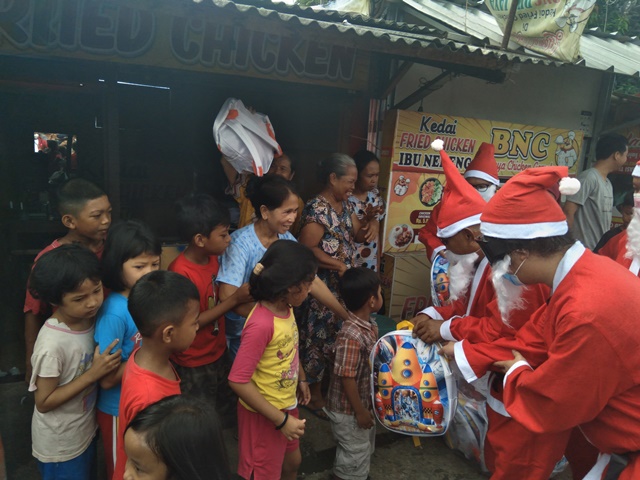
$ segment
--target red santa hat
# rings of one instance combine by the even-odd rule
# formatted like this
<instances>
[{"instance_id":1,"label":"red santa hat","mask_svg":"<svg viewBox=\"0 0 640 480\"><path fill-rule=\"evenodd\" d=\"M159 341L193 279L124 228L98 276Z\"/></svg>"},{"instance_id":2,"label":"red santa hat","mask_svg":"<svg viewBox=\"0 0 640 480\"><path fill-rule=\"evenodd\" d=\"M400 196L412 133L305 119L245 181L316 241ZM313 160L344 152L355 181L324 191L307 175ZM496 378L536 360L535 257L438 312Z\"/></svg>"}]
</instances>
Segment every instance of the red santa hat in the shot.
<instances>
[{"instance_id":1,"label":"red santa hat","mask_svg":"<svg viewBox=\"0 0 640 480\"><path fill-rule=\"evenodd\" d=\"M632 176L635 177L640 177L640 161L638 161L632 172Z\"/></svg>"},{"instance_id":2,"label":"red santa hat","mask_svg":"<svg viewBox=\"0 0 640 480\"><path fill-rule=\"evenodd\" d=\"M500 182L498 176L498 171L497 164L495 160L495 146L491 143L483 142L475 155L473 160L468 166L464 174L464 178L479 178L489 182L497 186Z\"/></svg>"},{"instance_id":3,"label":"red santa hat","mask_svg":"<svg viewBox=\"0 0 640 480\"><path fill-rule=\"evenodd\" d=\"M437 236L441 238L449 238L466 228L480 223L480 215L486 203L480 195L462 176L443 148L443 141L438 139L431 144L432 148L440 153L441 160L446 178L446 182L437 221Z\"/></svg>"},{"instance_id":4,"label":"red santa hat","mask_svg":"<svg viewBox=\"0 0 640 480\"><path fill-rule=\"evenodd\" d=\"M528 169L516 175L503 186L488 203L481 216L481 233L486 236L504 239L529 239L562 235L568 232L568 226L565 215L555 198L550 194L549 189L559 182L559 192L564 195L571 195L578 192L581 183L576 179L568 177L568 167L541 167Z\"/></svg>"}]
</instances>

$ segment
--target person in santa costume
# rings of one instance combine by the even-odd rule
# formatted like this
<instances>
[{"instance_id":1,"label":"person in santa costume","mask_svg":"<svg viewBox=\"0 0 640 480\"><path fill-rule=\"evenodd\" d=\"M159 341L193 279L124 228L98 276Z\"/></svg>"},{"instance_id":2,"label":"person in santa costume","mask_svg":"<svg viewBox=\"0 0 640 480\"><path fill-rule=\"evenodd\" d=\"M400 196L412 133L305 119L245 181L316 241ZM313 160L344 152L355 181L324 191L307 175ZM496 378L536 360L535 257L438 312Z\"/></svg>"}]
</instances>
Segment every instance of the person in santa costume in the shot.
<instances>
[{"instance_id":1,"label":"person in santa costume","mask_svg":"<svg viewBox=\"0 0 640 480\"><path fill-rule=\"evenodd\" d=\"M551 298L517 333L513 339L502 339L504 350L500 354L493 350L494 366L504 372L503 399L506 412L526 429L534 433L568 435L577 427L602 454L586 478L603 478L611 454L625 455L629 463L618 479L640 479L640 331L637 327L637 313L640 309L640 283L632 273L607 259L593 253L571 237L565 215L547 191L548 186L559 181L564 194L571 185L567 167L542 167L526 170L512 178L487 205L481 216L482 249L492 265L505 269L502 279L517 286L543 283L552 289ZM623 308L615 308L612 301L614 291L616 298L624 298Z\"/></svg>"},{"instance_id":2,"label":"person in santa costume","mask_svg":"<svg viewBox=\"0 0 640 480\"><path fill-rule=\"evenodd\" d=\"M453 301L450 305L438 307L429 307L418 314L412 321L414 325L414 334L427 343L444 340L453 341L465 338L474 342L490 341L503 335L512 335L519 326L527 320L532 312L547 299L548 290L542 287L529 289L520 309L514 309L508 324L503 322L491 279L491 269L477 241L480 236L480 215L487 204L477 191L464 179L442 147L442 140L435 140L431 146L440 153L446 180L437 226L437 236L447 248L446 256L450 263L449 272L450 281L449 288L450 296Z\"/></svg>"},{"instance_id":3,"label":"person in santa costume","mask_svg":"<svg viewBox=\"0 0 640 480\"><path fill-rule=\"evenodd\" d=\"M486 202L494 195L500 183L498 176L498 170L494 155L495 149L493 144L483 142L480 146L473 159L464 173L464 177L467 181L480 195ZM430 217L425 226L420 229L418 235L419 241L425 245L428 258L432 264L437 254L446 248L440 239L437 234L437 220L442 203L440 201L433 209Z\"/></svg>"}]
</instances>

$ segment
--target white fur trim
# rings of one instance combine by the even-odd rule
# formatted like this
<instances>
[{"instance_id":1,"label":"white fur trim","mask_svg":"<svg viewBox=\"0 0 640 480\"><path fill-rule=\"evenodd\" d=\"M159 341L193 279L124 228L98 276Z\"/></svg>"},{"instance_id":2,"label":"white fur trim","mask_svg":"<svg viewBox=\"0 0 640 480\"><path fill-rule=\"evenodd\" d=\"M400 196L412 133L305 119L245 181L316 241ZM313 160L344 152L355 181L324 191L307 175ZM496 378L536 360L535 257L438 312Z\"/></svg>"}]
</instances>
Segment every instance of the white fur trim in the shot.
<instances>
[{"instance_id":1,"label":"white fur trim","mask_svg":"<svg viewBox=\"0 0 640 480\"><path fill-rule=\"evenodd\" d=\"M632 176L636 177L640 177L640 165L636 165L633 170L632 172Z\"/></svg>"},{"instance_id":2,"label":"white fur trim","mask_svg":"<svg viewBox=\"0 0 640 480\"><path fill-rule=\"evenodd\" d=\"M456 341L459 340L455 338L452 334L450 328L452 320L446 320L441 324L440 329L440 334L443 340L450 341Z\"/></svg>"},{"instance_id":3,"label":"white fur trim","mask_svg":"<svg viewBox=\"0 0 640 480\"><path fill-rule=\"evenodd\" d=\"M478 378L468 361L465 354L463 344L464 340L454 343L454 352L455 360L463 376L468 383L474 382Z\"/></svg>"},{"instance_id":4,"label":"white fur trim","mask_svg":"<svg viewBox=\"0 0 640 480\"><path fill-rule=\"evenodd\" d=\"M441 321L445 319L442 316L435 308L431 306L418 313L423 314L424 314L435 320L439 320Z\"/></svg>"},{"instance_id":5,"label":"white fur trim","mask_svg":"<svg viewBox=\"0 0 640 480\"><path fill-rule=\"evenodd\" d=\"M473 216L460 220L448 226L443 229L437 228L437 236L441 238L449 238L453 236L465 228L471 226L480 224L480 219L481 213Z\"/></svg>"},{"instance_id":6,"label":"white fur trim","mask_svg":"<svg viewBox=\"0 0 640 480\"><path fill-rule=\"evenodd\" d=\"M464 174L464 178L479 178L488 181L494 185L499 186L501 181L483 171L479 170L467 170Z\"/></svg>"},{"instance_id":7,"label":"white fur trim","mask_svg":"<svg viewBox=\"0 0 640 480\"><path fill-rule=\"evenodd\" d=\"M503 381L503 387L506 387L507 381L510 375L516 370L521 367L526 366L530 369L533 370L533 369L528 362L524 360L519 360L521 361L516 361L509 369L505 374Z\"/></svg>"},{"instance_id":8,"label":"white fur trim","mask_svg":"<svg viewBox=\"0 0 640 480\"><path fill-rule=\"evenodd\" d=\"M434 150L439 152L439 151L443 150L444 146L444 141L441 139L435 139L431 144L431 146Z\"/></svg>"},{"instance_id":9,"label":"white fur trim","mask_svg":"<svg viewBox=\"0 0 640 480\"><path fill-rule=\"evenodd\" d=\"M568 225L566 221L558 222L544 222L528 224L498 224L486 222L481 222L481 233L486 236L503 239L531 239L541 237L547 237L565 235L568 231Z\"/></svg>"},{"instance_id":10,"label":"white fur trim","mask_svg":"<svg viewBox=\"0 0 640 480\"><path fill-rule=\"evenodd\" d=\"M580 190L581 184L580 186L580 181L576 178L565 177L560 180L559 186L559 190L562 195L572 195L576 193Z\"/></svg>"}]
</instances>

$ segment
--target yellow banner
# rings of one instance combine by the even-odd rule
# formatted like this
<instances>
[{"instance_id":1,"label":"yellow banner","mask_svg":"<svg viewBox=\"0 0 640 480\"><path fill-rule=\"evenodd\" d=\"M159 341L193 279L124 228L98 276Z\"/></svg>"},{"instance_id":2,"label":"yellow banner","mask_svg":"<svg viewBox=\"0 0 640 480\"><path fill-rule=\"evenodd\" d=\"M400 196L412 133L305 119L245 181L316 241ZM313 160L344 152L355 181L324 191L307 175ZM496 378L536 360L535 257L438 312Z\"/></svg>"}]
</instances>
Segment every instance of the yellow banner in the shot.
<instances>
[{"instance_id":1,"label":"yellow banner","mask_svg":"<svg viewBox=\"0 0 640 480\"><path fill-rule=\"evenodd\" d=\"M519 0L510 39L531 50L568 62L574 62L578 60L580 55L579 46L580 38L595 4L597 0ZM510 7L513 0L487 0L487 6L503 32L507 23Z\"/></svg>"},{"instance_id":2,"label":"yellow banner","mask_svg":"<svg viewBox=\"0 0 640 480\"><path fill-rule=\"evenodd\" d=\"M389 111L384 122L380 187L388 202L383 248L384 252L398 252L424 250L424 246L418 241L418 232L427 221L433 208L440 200L445 182L439 154L430 147L431 142L438 138L444 140L445 150L461 172L465 171L482 142L493 143L500 177L504 180L528 168L553 165L568 166L571 174L576 174L580 163L583 138L582 131L516 124L409 111Z\"/></svg>"}]
</instances>

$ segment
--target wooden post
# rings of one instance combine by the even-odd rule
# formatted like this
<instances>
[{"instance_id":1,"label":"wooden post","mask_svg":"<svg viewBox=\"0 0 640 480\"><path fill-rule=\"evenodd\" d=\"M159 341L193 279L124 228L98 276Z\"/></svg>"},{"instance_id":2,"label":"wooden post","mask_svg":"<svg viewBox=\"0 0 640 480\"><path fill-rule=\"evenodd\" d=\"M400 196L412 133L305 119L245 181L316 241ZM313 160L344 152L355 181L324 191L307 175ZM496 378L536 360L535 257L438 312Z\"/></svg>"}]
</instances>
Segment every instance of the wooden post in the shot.
<instances>
[{"instance_id":1,"label":"wooden post","mask_svg":"<svg viewBox=\"0 0 640 480\"><path fill-rule=\"evenodd\" d=\"M502 43L501 48L502 50L506 50L509 42L517 9L518 1L520 0L511 0L511 3L507 23L505 29Z\"/></svg>"}]
</instances>

